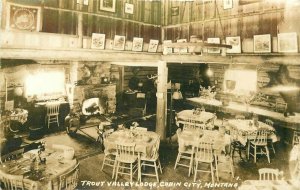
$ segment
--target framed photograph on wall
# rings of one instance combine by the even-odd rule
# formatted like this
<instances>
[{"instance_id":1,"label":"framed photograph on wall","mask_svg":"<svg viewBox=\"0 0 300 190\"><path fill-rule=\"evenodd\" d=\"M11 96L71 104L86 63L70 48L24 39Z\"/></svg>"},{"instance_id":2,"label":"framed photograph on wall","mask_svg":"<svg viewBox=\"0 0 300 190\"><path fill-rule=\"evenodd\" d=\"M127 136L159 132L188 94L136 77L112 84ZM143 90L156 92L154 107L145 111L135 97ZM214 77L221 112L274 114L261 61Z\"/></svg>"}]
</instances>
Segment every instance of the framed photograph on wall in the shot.
<instances>
[{"instance_id":1,"label":"framed photograph on wall","mask_svg":"<svg viewBox=\"0 0 300 190\"><path fill-rule=\"evenodd\" d=\"M241 53L241 43L240 36L235 36L237 37L226 37L226 44L228 45L232 45L232 47L230 50L228 47L226 52L229 53Z\"/></svg>"},{"instance_id":2,"label":"framed photograph on wall","mask_svg":"<svg viewBox=\"0 0 300 190\"><path fill-rule=\"evenodd\" d=\"M229 9L233 8L233 0L223 0L223 9Z\"/></svg>"},{"instance_id":3,"label":"framed photograph on wall","mask_svg":"<svg viewBox=\"0 0 300 190\"><path fill-rule=\"evenodd\" d=\"M134 37L133 40L132 51L142 51L143 47L143 38Z\"/></svg>"},{"instance_id":4,"label":"framed photograph on wall","mask_svg":"<svg viewBox=\"0 0 300 190\"><path fill-rule=\"evenodd\" d=\"M134 5L133 4L125 3L125 11L124 9L125 13L132 14L133 14L134 9Z\"/></svg>"},{"instance_id":5,"label":"framed photograph on wall","mask_svg":"<svg viewBox=\"0 0 300 190\"><path fill-rule=\"evenodd\" d=\"M111 12L115 12L116 4L116 0L100 0L100 10L108 11Z\"/></svg>"},{"instance_id":6,"label":"framed photograph on wall","mask_svg":"<svg viewBox=\"0 0 300 190\"><path fill-rule=\"evenodd\" d=\"M220 44L220 38L207 38L207 42L210 43L216 44ZM211 48L207 48L209 54L210 53L221 53L221 52L220 48L219 48L209 47Z\"/></svg>"},{"instance_id":7,"label":"framed photograph on wall","mask_svg":"<svg viewBox=\"0 0 300 190\"><path fill-rule=\"evenodd\" d=\"M279 33L278 36L278 52L298 52L298 46L297 33Z\"/></svg>"},{"instance_id":8,"label":"framed photograph on wall","mask_svg":"<svg viewBox=\"0 0 300 190\"><path fill-rule=\"evenodd\" d=\"M104 49L105 45L105 34L96 33L92 33L92 37L91 48L94 49Z\"/></svg>"},{"instance_id":9,"label":"framed photograph on wall","mask_svg":"<svg viewBox=\"0 0 300 190\"><path fill-rule=\"evenodd\" d=\"M171 7L171 16L178 16L179 14L179 6L175 6L177 7Z\"/></svg>"},{"instance_id":10,"label":"framed photograph on wall","mask_svg":"<svg viewBox=\"0 0 300 190\"><path fill-rule=\"evenodd\" d=\"M151 39L149 43L148 50L148 52L156 52L158 47L159 41L160 40L155 40Z\"/></svg>"},{"instance_id":11,"label":"framed photograph on wall","mask_svg":"<svg viewBox=\"0 0 300 190\"><path fill-rule=\"evenodd\" d=\"M263 35L254 35L254 53L270 53L271 51L271 35L269 34L265 34Z\"/></svg>"},{"instance_id":12,"label":"framed photograph on wall","mask_svg":"<svg viewBox=\"0 0 300 190\"><path fill-rule=\"evenodd\" d=\"M125 36L115 35L113 45L113 49L116 50L124 50L125 46Z\"/></svg>"}]
</instances>

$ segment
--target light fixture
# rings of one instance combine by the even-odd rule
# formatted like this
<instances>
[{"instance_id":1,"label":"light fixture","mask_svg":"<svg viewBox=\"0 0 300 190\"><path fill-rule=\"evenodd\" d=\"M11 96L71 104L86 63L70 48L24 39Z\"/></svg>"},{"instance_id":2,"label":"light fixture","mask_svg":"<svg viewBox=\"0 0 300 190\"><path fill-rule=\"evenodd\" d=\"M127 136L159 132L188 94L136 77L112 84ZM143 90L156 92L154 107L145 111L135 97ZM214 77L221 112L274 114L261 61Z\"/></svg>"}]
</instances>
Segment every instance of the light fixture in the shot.
<instances>
[{"instance_id":1,"label":"light fixture","mask_svg":"<svg viewBox=\"0 0 300 190\"><path fill-rule=\"evenodd\" d=\"M209 77L213 75L213 71L211 70L209 66L208 65L207 73L206 73L208 77L209 75Z\"/></svg>"}]
</instances>

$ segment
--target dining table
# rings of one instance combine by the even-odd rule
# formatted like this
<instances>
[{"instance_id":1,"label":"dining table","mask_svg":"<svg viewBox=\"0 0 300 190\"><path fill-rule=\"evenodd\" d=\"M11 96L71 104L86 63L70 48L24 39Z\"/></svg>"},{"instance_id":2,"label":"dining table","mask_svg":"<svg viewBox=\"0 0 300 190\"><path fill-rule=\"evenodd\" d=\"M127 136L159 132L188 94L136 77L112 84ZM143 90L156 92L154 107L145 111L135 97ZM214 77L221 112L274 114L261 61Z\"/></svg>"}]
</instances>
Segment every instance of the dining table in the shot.
<instances>
[{"instance_id":1,"label":"dining table","mask_svg":"<svg viewBox=\"0 0 300 190\"><path fill-rule=\"evenodd\" d=\"M71 158L67 158L65 152L59 149L46 148L40 153L40 158L45 158L45 162L41 162L38 156L37 158L39 149L35 149L22 154L14 159L4 162L0 166L0 172L4 174L8 174L14 176L23 176L23 184L25 185L25 189L36 190L54 190L59 189L59 177L69 171L76 166L78 160Z\"/></svg>"},{"instance_id":2,"label":"dining table","mask_svg":"<svg viewBox=\"0 0 300 190\"><path fill-rule=\"evenodd\" d=\"M141 181L141 162L140 157L145 156L151 157L153 147L154 147L156 142L159 137L160 136L156 133L151 131L145 131L137 130L131 129L133 130L125 129L121 129L123 130L118 130L109 135L104 142L104 145L105 149L110 150L116 150L117 146L117 143L123 142L126 143L135 143L135 151L138 155L138 180Z\"/></svg>"},{"instance_id":3,"label":"dining table","mask_svg":"<svg viewBox=\"0 0 300 190\"><path fill-rule=\"evenodd\" d=\"M177 126L179 126L179 124L183 124L183 125L191 119L197 122L196 125L199 124L207 124L213 120L216 117L214 113L203 111L196 113L195 110L183 110L179 112L178 112L175 117Z\"/></svg>"},{"instance_id":4,"label":"dining table","mask_svg":"<svg viewBox=\"0 0 300 190\"><path fill-rule=\"evenodd\" d=\"M255 137L253 135L255 132L261 129L264 129L269 131L268 138L272 140L272 142L274 142L278 141L277 136L276 136L274 127L271 126L263 122L259 121L258 121L256 125L254 124L253 120L249 119L230 119L232 120L228 120L228 125L236 130L237 130L238 133L237 133L236 137L232 136L236 140L240 141L243 145L246 145L248 141Z\"/></svg>"}]
</instances>

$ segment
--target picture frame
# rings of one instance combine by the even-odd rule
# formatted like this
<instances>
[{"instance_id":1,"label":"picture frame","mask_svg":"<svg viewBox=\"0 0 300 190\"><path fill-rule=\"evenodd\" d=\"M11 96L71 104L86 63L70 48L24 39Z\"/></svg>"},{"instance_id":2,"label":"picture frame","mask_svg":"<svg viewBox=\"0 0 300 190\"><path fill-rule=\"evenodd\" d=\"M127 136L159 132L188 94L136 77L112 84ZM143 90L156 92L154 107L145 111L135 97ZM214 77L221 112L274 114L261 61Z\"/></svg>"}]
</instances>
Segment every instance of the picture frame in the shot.
<instances>
[{"instance_id":1,"label":"picture frame","mask_svg":"<svg viewBox=\"0 0 300 190\"><path fill-rule=\"evenodd\" d=\"M278 52L289 53L297 53L298 51L298 46L297 33L295 32L293 33L279 33L278 36Z\"/></svg>"},{"instance_id":2,"label":"picture frame","mask_svg":"<svg viewBox=\"0 0 300 190\"><path fill-rule=\"evenodd\" d=\"M167 47L163 46L163 53L164 55L168 54L172 54L173 52L173 48L169 47ZM172 40L164 40L163 43L163 45L167 44L172 43Z\"/></svg>"},{"instance_id":3,"label":"picture frame","mask_svg":"<svg viewBox=\"0 0 300 190\"><path fill-rule=\"evenodd\" d=\"M173 51L175 53L187 53L188 51L188 49L186 48L174 48ZM178 39L177 42L182 43L183 42L187 42L187 39Z\"/></svg>"},{"instance_id":4,"label":"picture frame","mask_svg":"<svg viewBox=\"0 0 300 190\"><path fill-rule=\"evenodd\" d=\"M210 53L217 53L215 54L220 53L221 53L221 49L219 48L209 47L211 48L207 48L207 52ZM207 38L207 43L220 44L220 38Z\"/></svg>"},{"instance_id":5,"label":"picture frame","mask_svg":"<svg viewBox=\"0 0 300 190\"><path fill-rule=\"evenodd\" d=\"M153 52L153 53L157 52L158 44L159 44L159 40L150 39L148 48L148 52Z\"/></svg>"},{"instance_id":6,"label":"picture frame","mask_svg":"<svg viewBox=\"0 0 300 190\"><path fill-rule=\"evenodd\" d=\"M171 7L171 16L178 16L179 14L179 6L175 6L177 7Z\"/></svg>"},{"instance_id":7,"label":"picture frame","mask_svg":"<svg viewBox=\"0 0 300 190\"><path fill-rule=\"evenodd\" d=\"M134 5L129 3L125 3L125 5L124 12L129 14L133 14L134 10Z\"/></svg>"},{"instance_id":8,"label":"picture frame","mask_svg":"<svg viewBox=\"0 0 300 190\"><path fill-rule=\"evenodd\" d=\"M143 38L135 37L133 39L132 51L142 51L143 47Z\"/></svg>"},{"instance_id":9,"label":"picture frame","mask_svg":"<svg viewBox=\"0 0 300 190\"><path fill-rule=\"evenodd\" d=\"M223 8L224 10L233 8L233 0L223 0Z\"/></svg>"},{"instance_id":10,"label":"picture frame","mask_svg":"<svg viewBox=\"0 0 300 190\"><path fill-rule=\"evenodd\" d=\"M105 47L105 34L96 33L92 33L92 37L91 46L92 49L104 49Z\"/></svg>"},{"instance_id":11,"label":"picture frame","mask_svg":"<svg viewBox=\"0 0 300 190\"><path fill-rule=\"evenodd\" d=\"M254 35L254 39L253 44L254 42L254 53L270 53L271 51L271 35L269 34L266 34L262 35Z\"/></svg>"},{"instance_id":12,"label":"picture frame","mask_svg":"<svg viewBox=\"0 0 300 190\"><path fill-rule=\"evenodd\" d=\"M112 12L115 12L116 6L116 0L100 0L100 10Z\"/></svg>"},{"instance_id":13,"label":"picture frame","mask_svg":"<svg viewBox=\"0 0 300 190\"><path fill-rule=\"evenodd\" d=\"M234 37L226 37L226 44L228 45L232 45L232 48L230 49L228 48L226 52L229 53L241 53L241 43L240 36L236 36Z\"/></svg>"},{"instance_id":14,"label":"picture frame","mask_svg":"<svg viewBox=\"0 0 300 190\"><path fill-rule=\"evenodd\" d=\"M126 42L125 37L126 36L115 35L113 45L113 49L116 50L124 50L125 46L125 40Z\"/></svg>"}]
</instances>

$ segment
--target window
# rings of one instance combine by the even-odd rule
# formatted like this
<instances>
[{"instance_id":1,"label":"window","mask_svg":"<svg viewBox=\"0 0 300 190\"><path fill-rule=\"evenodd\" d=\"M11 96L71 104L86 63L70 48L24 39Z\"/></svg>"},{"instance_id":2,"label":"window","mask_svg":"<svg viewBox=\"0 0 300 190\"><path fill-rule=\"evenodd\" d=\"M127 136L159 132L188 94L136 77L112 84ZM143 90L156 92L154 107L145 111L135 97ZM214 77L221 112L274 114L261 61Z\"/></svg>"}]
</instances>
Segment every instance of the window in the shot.
<instances>
[{"instance_id":1,"label":"window","mask_svg":"<svg viewBox=\"0 0 300 190\"><path fill-rule=\"evenodd\" d=\"M25 92L27 97L31 97L36 96L37 99L55 99L60 97L65 94L65 79L64 72L62 71L51 71L49 72L41 72L31 75L30 75L26 78L25 85Z\"/></svg>"},{"instance_id":2,"label":"window","mask_svg":"<svg viewBox=\"0 0 300 190\"><path fill-rule=\"evenodd\" d=\"M250 70L234 69L230 69L225 72L224 81L224 86L225 92L230 92L238 95L249 94L249 92L256 92L257 90L257 71L255 70Z\"/></svg>"}]
</instances>

